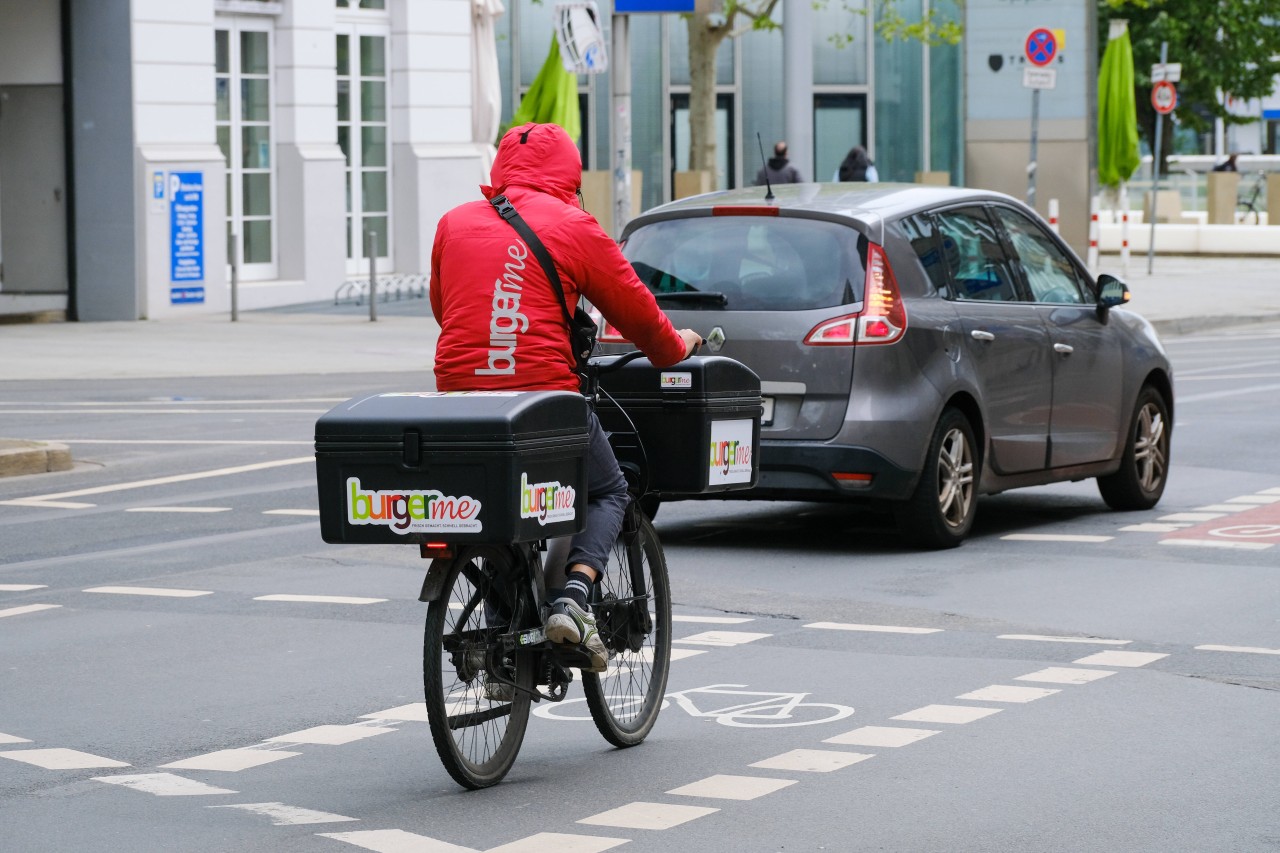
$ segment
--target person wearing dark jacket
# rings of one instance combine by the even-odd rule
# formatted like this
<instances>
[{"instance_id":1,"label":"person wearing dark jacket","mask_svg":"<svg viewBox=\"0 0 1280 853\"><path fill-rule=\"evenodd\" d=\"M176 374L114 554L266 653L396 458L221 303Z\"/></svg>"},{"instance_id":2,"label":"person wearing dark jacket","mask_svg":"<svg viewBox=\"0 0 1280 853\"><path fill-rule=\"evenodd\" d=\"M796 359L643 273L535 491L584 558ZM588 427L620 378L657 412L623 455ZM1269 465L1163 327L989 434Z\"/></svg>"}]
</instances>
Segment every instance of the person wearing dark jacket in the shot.
<instances>
[{"instance_id":1,"label":"person wearing dark jacket","mask_svg":"<svg viewBox=\"0 0 1280 853\"><path fill-rule=\"evenodd\" d=\"M429 295L432 311L441 328L433 367L438 391L580 390L575 361L559 298L530 248L487 200L504 195L543 243L555 264L570 312L584 295L616 329L639 347L656 367L667 367L691 355L702 342L699 333L674 328L615 243L578 203L582 172L579 150L562 127L530 123L510 129L502 138L490 174L491 185L479 187L485 200L469 201L445 213L437 225L431 258ZM627 484L594 410L588 412L586 528L571 540L562 595L554 601L544 631L552 642L582 645L591 657L591 671L604 672L609 657L586 601L621 529L628 500Z\"/></svg>"},{"instance_id":2,"label":"person wearing dark jacket","mask_svg":"<svg viewBox=\"0 0 1280 853\"><path fill-rule=\"evenodd\" d=\"M836 174L836 179L840 182L874 182L878 180L876 170L865 148L859 145L852 148L841 163Z\"/></svg>"},{"instance_id":3,"label":"person wearing dark jacket","mask_svg":"<svg viewBox=\"0 0 1280 853\"><path fill-rule=\"evenodd\" d=\"M787 157L787 143L779 140L774 147L775 156L769 159L766 165L758 171L755 182L757 186L766 185L766 177L769 184L790 183L801 183L802 179L797 169L789 164Z\"/></svg>"}]
</instances>

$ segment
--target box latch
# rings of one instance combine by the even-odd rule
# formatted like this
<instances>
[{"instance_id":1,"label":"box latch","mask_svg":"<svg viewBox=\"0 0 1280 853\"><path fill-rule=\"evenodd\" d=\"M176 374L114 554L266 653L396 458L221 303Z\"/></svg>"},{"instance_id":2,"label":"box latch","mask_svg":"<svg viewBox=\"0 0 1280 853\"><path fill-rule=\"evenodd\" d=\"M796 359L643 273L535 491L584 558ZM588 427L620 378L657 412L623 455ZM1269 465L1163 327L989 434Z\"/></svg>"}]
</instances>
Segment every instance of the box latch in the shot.
<instances>
[{"instance_id":1,"label":"box latch","mask_svg":"<svg viewBox=\"0 0 1280 853\"><path fill-rule=\"evenodd\" d=\"M416 430L405 430L403 440L403 450L402 461L404 466L410 468L418 468L421 464L422 459L421 438L420 432Z\"/></svg>"}]
</instances>

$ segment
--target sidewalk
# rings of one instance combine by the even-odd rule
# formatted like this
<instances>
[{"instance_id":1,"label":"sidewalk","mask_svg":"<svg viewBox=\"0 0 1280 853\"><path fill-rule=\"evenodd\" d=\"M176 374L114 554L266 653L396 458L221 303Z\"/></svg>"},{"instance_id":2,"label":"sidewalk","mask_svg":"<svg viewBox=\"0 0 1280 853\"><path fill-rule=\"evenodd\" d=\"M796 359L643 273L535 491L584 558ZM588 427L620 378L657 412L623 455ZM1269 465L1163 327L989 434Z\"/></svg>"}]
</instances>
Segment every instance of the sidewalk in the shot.
<instances>
[{"instance_id":1,"label":"sidewalk","mask_svg":"<svg viewBox=\"0 0 1280 853\"><path fill-rule=\"evenodd\" d=\"M242 313L235 324L225 315L151 321L107 323L42 323L0 326L0 381L41 381L192 376L240 376L375 372L430 372L438 329L423 298L378 304L378 321L370 322L367 307L314 305ZM1164 337L1261 321L1280 320L1280 260L1263 258L1156 256L1153 275L1148 277L1145 253L1130 257L1127 279L1132 292L1131 308L1151 320ZM1121 274L1119 255L1102 255L1099 271Z\"/></svg>"}]
</instances>

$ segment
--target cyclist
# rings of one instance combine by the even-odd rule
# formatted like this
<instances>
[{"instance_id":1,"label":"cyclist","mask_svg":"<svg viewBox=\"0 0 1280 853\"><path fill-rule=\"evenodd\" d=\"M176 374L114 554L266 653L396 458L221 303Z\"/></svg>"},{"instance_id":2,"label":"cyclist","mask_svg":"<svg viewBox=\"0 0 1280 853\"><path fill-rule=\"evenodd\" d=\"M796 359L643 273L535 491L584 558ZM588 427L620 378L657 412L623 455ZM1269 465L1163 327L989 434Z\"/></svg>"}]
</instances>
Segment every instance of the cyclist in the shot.
<instances>
[{"instance_id":1,"label":"cyclist","mask_svg":"<svg viewBox=\"0 0 1280 853\"><path fill-rule=\"evenodd\" d=\"M559 297L526 243L486 200L477 199L446 212L437 225L432 252L430 292L432 311L441 328L434 368L438 390L581 390ZM640 348L658 368L668 366L690 356L702 342L699 333L674 328L614 242L581 206L581 159L575 143L560 126L530 123L510 129L502 138L490 174L491 185L479 187L487 200L504 195L543 243L556 264L570 313L581 295L587 298L615 328ZM628 499L626 482L594 411L588 412L587 497L585 529L571 540L564 588L553 603L545 631L551 642L579 644L588 652L593 673L605 671L608 655L586 602L621 528Z\"/></svg>"}]
</instances>

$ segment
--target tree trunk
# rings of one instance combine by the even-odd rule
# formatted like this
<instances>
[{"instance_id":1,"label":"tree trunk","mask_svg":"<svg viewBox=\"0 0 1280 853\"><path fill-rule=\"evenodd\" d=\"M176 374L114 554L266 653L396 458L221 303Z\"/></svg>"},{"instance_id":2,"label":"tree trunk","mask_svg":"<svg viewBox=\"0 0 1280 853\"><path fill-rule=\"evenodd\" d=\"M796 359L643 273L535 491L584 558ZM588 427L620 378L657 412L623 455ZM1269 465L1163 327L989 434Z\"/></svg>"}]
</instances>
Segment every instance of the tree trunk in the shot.
<instances>
[{"instance_id":1,"label":"tree trunk","mask_svg":"<svg viewBox=\"0 0 1280 853\"><path fill-rule=\"evenodd\" d=\"M690 99L689 114L690 136L689 170L711 172L713 187L718 185L716 173L716 142L715 127L716 105L716 53L721 42L728 33L727 26L714 26L705 13L696 13L688 17L688 57L690 73Z\"/></svg>"}]
</instances>

